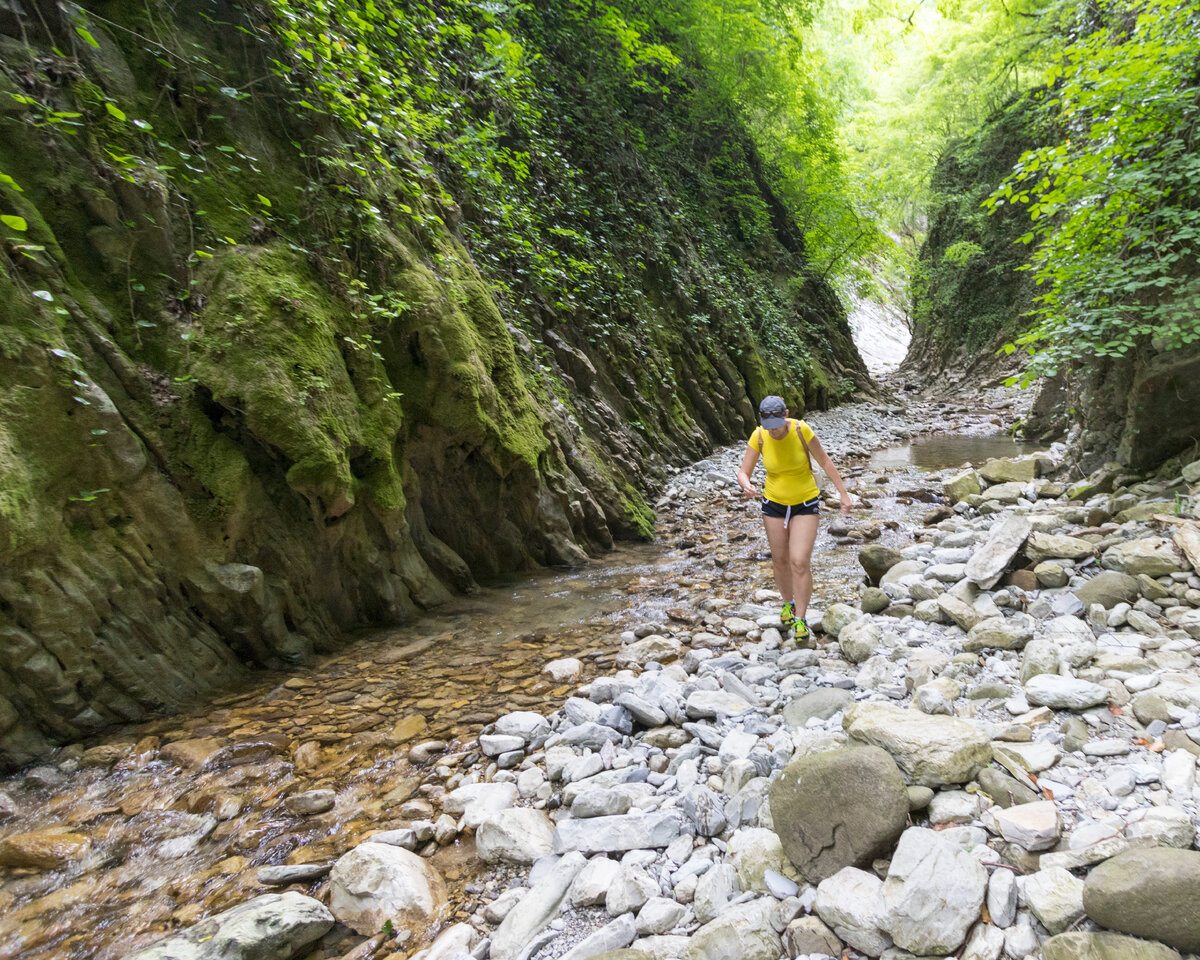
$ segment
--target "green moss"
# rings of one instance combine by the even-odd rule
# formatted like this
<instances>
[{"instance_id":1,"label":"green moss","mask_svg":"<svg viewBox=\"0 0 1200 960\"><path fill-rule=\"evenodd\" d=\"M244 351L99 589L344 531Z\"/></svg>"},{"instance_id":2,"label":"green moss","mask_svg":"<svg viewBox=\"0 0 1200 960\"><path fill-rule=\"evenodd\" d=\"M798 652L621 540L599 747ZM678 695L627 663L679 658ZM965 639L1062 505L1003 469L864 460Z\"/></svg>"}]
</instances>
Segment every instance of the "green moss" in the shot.
<instances>
[{"instance_id":1,"label":"green moss","mask_svg":"<svg viewBox=\"0 0 1200 960\"><path fill-rule=\"evenodd\" d=\"M636 531L644 540L652 540L655 535L655 523L656 519L653 511L648 505L640 492L630 484L626 483L622 487L622 503L625 514Z\"/></svg>"},{"instance_id":2,"label":"green moss","mask_svg":"<svg viewBox=\"0 0 1200 960\"><path fill-rule=\"evenodd\" d=\"M403 504L392 449L403 420L399 403L381 396L371 379L385 377L381 363L357 361L348 367L342 353L343 337L361 333L358 321L316 281L303 257L279 243L264 248L232 251L215 259L202 284L207 300L188 365L189 373L212 393L213 399L231 413L244 415L248 428L266 445L281 452L288 462L286 477L290 486L326 507L356 503L358 482L349 460L360 457L379 466L366 472L386 481L378 497L392 510ZM374 402L365 401L363 394L374 395Z\"/></svg>"}]
</instances>

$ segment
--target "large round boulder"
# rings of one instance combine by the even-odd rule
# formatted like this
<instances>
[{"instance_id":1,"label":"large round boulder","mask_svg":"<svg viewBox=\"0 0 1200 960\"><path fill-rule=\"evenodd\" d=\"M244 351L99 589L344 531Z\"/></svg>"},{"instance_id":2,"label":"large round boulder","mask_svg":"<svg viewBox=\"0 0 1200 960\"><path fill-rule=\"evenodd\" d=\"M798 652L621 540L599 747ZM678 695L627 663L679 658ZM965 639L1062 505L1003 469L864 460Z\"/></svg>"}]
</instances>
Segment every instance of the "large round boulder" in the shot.
<instances>
[{"instance_id":1,"label":"large round boulder","mask_svg":"<svg viewBox=\"0 0 1200 960\"><path fill-rule=\"evenodd\" d=\"M1098 574L1075 590L1075 594L1086 608L1095 603L1101 604L1106 610L1122 602L1134 603L1139 596L1139 585L1135 577L1119 571L1109 570Z\"/></svg>"},{"instance_id":2,"label":"large round boulder","mask_svg":"<svg viewBox=\"0 0 1200 960\"><path fill-rule=\"evenodd\" d=\"M410 929L418 940L432 924L446 902L446 888L440 875L422 858L401 847L367 841L336 860L330 875L330 910L337 920L364 936L375 936L389 921L398 929Z\"/></svg>"},{"instance_id":3,"label":"large round boulder","mask_svg":"<svg viewBox=\"0 0 1200 960\"><path fill-rule=\"evenodd\" d=\"M1200 851L1158 847L1127 851L1095 867L1088 876L1083 891L1084 908L1088 917L1102 926L1125 933L1157 940L1186 953L1200 953L1200 912L1197 908L1197 896L1200 891Z\"/></svg>"},{"instance_id":4,"label":"large round boulder","mask_svg":"<svg viewBox=\"0 0 1200 960\"><path fill-rule=\"evenodd\" d=\"M788 765L770 787L769 800L775 830L789 859L806 879L817 884L847 866L867 867L876 859L887 856L906 824L909 805L904 777L889 753L873 745L831 751L804 757Z\"/></svg>"}]
</instances>

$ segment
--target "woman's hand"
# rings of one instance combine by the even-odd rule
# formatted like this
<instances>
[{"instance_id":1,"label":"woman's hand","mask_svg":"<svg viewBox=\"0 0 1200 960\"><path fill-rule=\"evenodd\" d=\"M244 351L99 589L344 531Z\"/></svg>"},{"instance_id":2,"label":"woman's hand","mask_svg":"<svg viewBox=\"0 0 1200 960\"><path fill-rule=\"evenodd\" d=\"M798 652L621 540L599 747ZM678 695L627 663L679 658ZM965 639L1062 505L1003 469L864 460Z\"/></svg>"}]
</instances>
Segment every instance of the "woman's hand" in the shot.
<instances>
[{"instance_id":1,"label":"woman's hand","mask_svg":"<svg viewBox=\"0 0 1200 960\"><path fill-rule=\"evenodd\" d=\"M851 497L847 493L843 493L840 498L840 506L842 515L849 515L851 512L853 504Z\"/></svg>"},{"instance_id":2,"label":"woman's hand","mask_svg":"<svg viewBox=\"0 0 1200 960\"><path fill-rule=\"evenodd\" d=\"M758 491L755 487L752 486L748 487L742 487L742 497L748 499L757 499L760 495Z\"/></svg>"}]
</instances>

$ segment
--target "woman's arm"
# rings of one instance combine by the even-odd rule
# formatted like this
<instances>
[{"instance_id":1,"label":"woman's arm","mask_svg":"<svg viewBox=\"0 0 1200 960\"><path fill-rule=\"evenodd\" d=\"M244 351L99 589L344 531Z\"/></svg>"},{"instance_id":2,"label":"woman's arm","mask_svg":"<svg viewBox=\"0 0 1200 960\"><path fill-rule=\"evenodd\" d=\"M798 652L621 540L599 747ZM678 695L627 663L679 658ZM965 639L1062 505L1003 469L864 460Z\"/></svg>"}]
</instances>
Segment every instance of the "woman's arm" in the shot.
<instances>
[{"instance_id":1,"label":"woman's arm","mask_svg":"<svg viewBox=\"0 0 1200 960\"><path fill-rule=\"evenodd\" d=\"M758 452L751 447L748 447L737 475L737 481L742 490L745 497L756 498L760 495L751 480L751 476L759 457Z\"/></svg>"},{"instance_id":2,"label":"woman's arm","mask_svg":"<svg viewBox=\"0 0 1200 960\"><path fill-rule=\"evenodd\" d=\"M809 447L818 464L825 472L840 493L841 505L841 510L844 515L850 513L853 503L852 499L837 469L832 460L814 435L808 442Z\"/></svg>"}]
</instances>

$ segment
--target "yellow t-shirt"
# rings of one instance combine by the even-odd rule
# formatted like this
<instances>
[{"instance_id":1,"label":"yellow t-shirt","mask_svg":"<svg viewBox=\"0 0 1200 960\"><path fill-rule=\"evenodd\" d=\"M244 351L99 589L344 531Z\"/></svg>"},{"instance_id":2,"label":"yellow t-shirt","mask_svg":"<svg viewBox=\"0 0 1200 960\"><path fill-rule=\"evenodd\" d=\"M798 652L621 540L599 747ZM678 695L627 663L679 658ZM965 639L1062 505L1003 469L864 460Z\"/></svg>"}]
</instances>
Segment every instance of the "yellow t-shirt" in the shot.
<instances>
[{"instance_id":1,"label":"yellow t-shirt","mask_svg":"<svg viewBox=\"0 0 1200 960\"><path fill-rule=\"evenodd\" d=\"M766 474L763 492L767 499L786 505L799 505L819 495L819 488L810 468L808 458L796 429L797 420L789 418L787 422L787 432L783 439L777 440L759 426L748 440L748 446L757 453L761 437L761 457ZM815 433L802 419L799 423L806 442L812 442Z\"/></svg>"}]
</instances>

